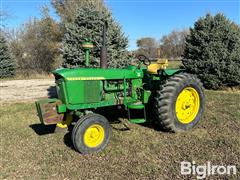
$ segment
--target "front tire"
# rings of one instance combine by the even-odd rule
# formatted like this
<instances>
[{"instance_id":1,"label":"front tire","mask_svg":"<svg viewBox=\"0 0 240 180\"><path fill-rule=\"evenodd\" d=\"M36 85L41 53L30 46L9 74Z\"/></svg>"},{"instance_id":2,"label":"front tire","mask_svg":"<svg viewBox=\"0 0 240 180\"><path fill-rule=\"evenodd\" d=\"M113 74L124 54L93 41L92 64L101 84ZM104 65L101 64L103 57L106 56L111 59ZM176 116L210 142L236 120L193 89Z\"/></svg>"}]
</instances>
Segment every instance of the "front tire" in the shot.
<instances>
[{"instance_id":1,"label":"front tire","mask_svg":"<svg viewBox=\"0 0 240 180\"><path fill-rule=\"evenodd\" d=\"M160 88L156 93L155 102L155 118L158 123L165 130L175 132L186 131L194 127L200 120L202 116L204 110L205 98L202 84L199 79L195 76L187 73L180 73L182 74L177 74L169 78Z\"/></svg>"},{"instance_id":2,"label":"front tire","mask_svg":"<svg viewBox=\"0 0 240 180\"><path fill-rule=\"evenodd\" d=\"M86 154L98 152L102 150L106 147L109 142L110 137L111 133L111 127L107 119L103 116L98 114L93 114L93 113L85 116L78 120L78 121L75 125L72 132L72 141L75 149L81 153Z\"/></svg>"}]
</instances>

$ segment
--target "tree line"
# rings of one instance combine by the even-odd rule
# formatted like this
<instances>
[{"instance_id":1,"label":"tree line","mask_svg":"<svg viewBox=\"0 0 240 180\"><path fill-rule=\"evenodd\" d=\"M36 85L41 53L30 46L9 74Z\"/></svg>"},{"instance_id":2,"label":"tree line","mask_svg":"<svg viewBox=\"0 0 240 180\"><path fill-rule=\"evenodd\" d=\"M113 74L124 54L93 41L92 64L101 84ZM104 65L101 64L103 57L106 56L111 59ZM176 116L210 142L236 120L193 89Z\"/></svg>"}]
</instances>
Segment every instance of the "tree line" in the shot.
<instances>
[{"instance_id":1,"label":"tree line","mask_svg":"<svg viewBox=\"0 0 240 180\"><path fill-rule=\"evenodd\" d=\"M71 67L80 66L83 64L84 56L84 52L81 46L83 39L87 37L96 43L90 58L95 61L92 66L97 66L99 62L100 49L102 38L101 32L102 30L102 25L104 21L108 21L108 30L107 39L109 66L112 67L124 67L130 63L130 54L127 50L128 43L128 39L122 31L120 24L113 18L111 11L107 8L102 0L77 0L73 1L65 0L52 0L51 3L60 19L59 23L49 15L49 10L47 6L43 6L41 9L41 18L39 19L32 17L20 27L6 32L9 48L11 55L14 60L17 73L25 76L29 76L34 73L40 73L44 72L48 73L52 70L59 67ZM181 32L177 31L173 31L170 35L164 36L161 40L161 53L164 57L173 58L180 57L181 52L175 52L178 51L182 51L183 44L186 30ZM158 46L155 39L146 37L137 40L137 44L138 48L137 53L142 53L148 56L151 56L155 53ZM181 39L178 43L177 37Z\"/></svg>"},{"instance_id":2,"label":"tree line","mask_svg":"<svg viewBox=\"0 0 240 180\"><path fill-rule=\"evenodd\" d=\"M0 78L12 76L19 74L26 76L36 73L49 73L56 68L63 67L82 67L84 60L84 52L81 45L85 37L94 42L94 48L91 54L91 66L99 66L100 50L102 39L102 26L106 21L108 25L107 37L108 57L108 63L109 67L118 68L123 68L131 63L132 55L144 54L151 59L157 58L157 50L160 49L160 56L171 60L182 60L184 68L191 73L196 74L202 81L205 87L217 89L219 87L240 85L240 27L225 16L220 13L213 16L209 14L198 19L191 29L175 30L164 36L159 40L152 37L144 37L137 40L137 45L138 49L132 53L127 50L128 43L128 39L122 30L121 26L114 18L111 12L104 3L104 0L77 0L73 1L67 0L52 0L51 3L60 19L61 20L57 21L49 15L49 10L47 6L43 6L41 10L41 18L32 17L18 29L9 30L1 23L0 46ZM6 13L0 12L1 20L5 19Z\"/></svg>"},{"instance_id":3,"label":"tree line","mask_svg":"<svg viewBox=\"0 0 240 180\"><path fill-rule=\"evenodd\" d=\"M144 37L137 40L137 45L138 49L134 52L136 55L140 54L144 54L151 59L155 59L158 55L158 50L160 50L160 57L162 58L166 58L172 60L180 60L183 54L185 47L185 42L186 38L189 33L189 29L184 29L182 30L174 30L167 35L164 35L159 41L155 38L151 37Z\"/></svg>"}]
</instances>

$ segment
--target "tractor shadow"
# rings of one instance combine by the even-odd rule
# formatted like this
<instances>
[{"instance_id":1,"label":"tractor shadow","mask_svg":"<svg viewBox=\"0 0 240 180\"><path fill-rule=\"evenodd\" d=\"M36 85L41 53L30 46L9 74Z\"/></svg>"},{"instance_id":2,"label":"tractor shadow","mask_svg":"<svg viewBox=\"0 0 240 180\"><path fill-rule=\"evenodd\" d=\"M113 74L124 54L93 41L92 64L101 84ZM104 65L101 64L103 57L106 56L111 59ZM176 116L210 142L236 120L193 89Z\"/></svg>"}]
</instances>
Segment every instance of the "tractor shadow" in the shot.
<instances>
[{"instance_id":1,"label":"tractor shadow","mask_svg":"<svg viewBox=\"0 0 240 180\"><path fill-rule=\"evenodd\" d=\"M42 136L40 135L45 135L54 133L56 128L56 125L47 125L47 126L43 124L32 124L28 126L36 133L36 134Z\"/></svg>"},{"instance_id":2,"label":"tractor shadow","mask_svg":"<svg viewBox=\"0 0 240 180\"><path fill-rule=\"evenodd\" d=\"M75 151L76 151L72 142L71 137L72 132L70 131L69 131L64 135L63 140L64 144L71 149Z\"/></svg>"}]
</instances>

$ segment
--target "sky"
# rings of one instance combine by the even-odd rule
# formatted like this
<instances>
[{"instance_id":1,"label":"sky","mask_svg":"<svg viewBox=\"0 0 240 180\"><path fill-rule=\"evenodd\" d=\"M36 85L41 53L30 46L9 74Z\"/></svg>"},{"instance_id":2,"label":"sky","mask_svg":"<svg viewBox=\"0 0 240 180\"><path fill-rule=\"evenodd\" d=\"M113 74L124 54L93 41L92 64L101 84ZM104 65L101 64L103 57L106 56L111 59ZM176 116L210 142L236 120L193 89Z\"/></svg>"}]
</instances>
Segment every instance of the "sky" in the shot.
<instances>
[{"instance_id":1,"label":"sky","mask_svg":"<svg viewBox=\"0 0 240 180\"><path fill-rule=\"evenodd\" d=\"M240 0L105 0L105 3L112 12L115 19L121 24L123 31L129 38L129 45L128 49L132 50L136 49L136 40L143 37L152 37L158 39L174 30L180 30L186 28L193 27L195 22L198 18L203 16L207 13L215 14L219 12L223 13L231 20L240 25ZM50 0L0 0L1 2L0 6L2 10L6 11L11 15L4 24L8 27L13 28L19 27L31 17L35 16L41 18L40 7L45 4L50 7L50 14L57 20L59 20L54 10L51 6Z\"/></svg>"}]
</instances>

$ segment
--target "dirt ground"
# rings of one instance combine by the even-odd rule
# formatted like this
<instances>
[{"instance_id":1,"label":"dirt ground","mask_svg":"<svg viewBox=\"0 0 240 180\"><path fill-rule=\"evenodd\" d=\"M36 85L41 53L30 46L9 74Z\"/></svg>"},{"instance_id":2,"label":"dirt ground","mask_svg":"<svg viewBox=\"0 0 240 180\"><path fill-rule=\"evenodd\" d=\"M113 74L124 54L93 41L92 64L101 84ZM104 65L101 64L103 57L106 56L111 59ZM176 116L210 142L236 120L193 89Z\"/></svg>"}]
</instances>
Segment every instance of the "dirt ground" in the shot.
<instances>
[{"instance_id":1,"label":"dirt ground","mask_svg":"<svg viewBox=\"0 0 240 180\"><path fill-rule=\"evenodd\" d=\"M5 80L0 82L0 103L15 102L23 102L32 101L39 98L51 96L54 90L54 86L55 84L54 79L32 79L30 80Z\"/></svg>"}]
</instances>

